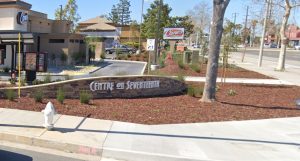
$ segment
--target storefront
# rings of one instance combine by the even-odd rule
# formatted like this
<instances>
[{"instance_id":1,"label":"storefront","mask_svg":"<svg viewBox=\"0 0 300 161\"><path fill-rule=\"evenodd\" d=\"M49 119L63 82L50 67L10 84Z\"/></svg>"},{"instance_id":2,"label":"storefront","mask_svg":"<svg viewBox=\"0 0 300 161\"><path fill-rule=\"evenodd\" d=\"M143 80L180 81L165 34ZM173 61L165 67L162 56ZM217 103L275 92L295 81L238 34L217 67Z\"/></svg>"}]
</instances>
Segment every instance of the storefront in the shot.
<instances>
[{"instance_id":1,"label":"storefront","mask_svg":"<svg viewBox=\"0 0 300 161\"><path fill-rule=\"evenodd\" d=\"M45 62L50 62L49 57L54 58L51 62L55 61L55 64L60 64L61 62L60 58L62 53L68 57L65 63L72 64L72 54L78 53L80 52L85 53L86 49L84 42L84 35L70 33L71 22L63 20L51 20L47 18L47 14L42 13L31 10L31 4L29 4L20 0L0 0L0 68L10 68L11 71L16 69L17 58L19 46L19 33L20 35L21 44L20 46L21 52L24 56L22 60L26 61L26 53L37 53L36 68L38 71L38 59L39 53L47 53L48 57ZM23 66L25 69L26 62L24 62Z\"/></svg>"}]
</instances>

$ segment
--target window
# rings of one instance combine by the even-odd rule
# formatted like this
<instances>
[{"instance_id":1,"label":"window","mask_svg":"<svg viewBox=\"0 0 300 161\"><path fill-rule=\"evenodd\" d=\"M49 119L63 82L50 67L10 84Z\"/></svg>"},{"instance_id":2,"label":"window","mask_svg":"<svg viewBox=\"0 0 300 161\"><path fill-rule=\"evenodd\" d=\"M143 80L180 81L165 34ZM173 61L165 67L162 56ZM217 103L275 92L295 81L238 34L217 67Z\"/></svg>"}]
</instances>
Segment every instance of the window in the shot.
<instances>
[{"instance_id":1,"label":"window","mask_svg":"<svg viewBox=\"0 0 300 161\"><path fill-rule=\"evenodd\" d=\"M49 39L49 43L65 43L65 40L63 39Z\"/></svg>"},{"instance_id":2,"label":"window","mask_svg":"<svg viewBox=\"0 0 300 161\"><path fill-rule=\"evenodd\" d=\"M80 40L80 44L84 44L84 40Z\"/></svg>"},{"instance_id":3,"label":"window","mask_svg":"<svg viewBox=\"0 0 300 161\"><path fill-rule=\"evenodd\" d=\"M75 40L76 43L79 43L79 40Z\"/></svg>"},{"instance_id":4,"label":"window","mask_svg":"<svg viewBox=\"0 0 300 161\"><path fill-rule=\"evenodd\" d=\"M70 39L70 43L74 43L74 39Z\"/></svg>"}]
</instances>

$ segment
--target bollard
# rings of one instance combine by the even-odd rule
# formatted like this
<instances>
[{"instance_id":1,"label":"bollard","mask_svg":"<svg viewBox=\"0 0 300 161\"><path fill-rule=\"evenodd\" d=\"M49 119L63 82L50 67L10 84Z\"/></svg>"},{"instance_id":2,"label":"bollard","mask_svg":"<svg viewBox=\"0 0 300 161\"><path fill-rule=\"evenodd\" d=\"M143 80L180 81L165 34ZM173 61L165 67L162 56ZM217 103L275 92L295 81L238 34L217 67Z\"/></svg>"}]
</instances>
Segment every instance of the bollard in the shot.
<instances>
[{"instance_id":1,"label":"bollard","mask_svg":"<svg viewBox=\"0 0 300 161\"><path fill-rule=\"evenodd\" d=\"M45 121L43 125L47 130L52 130L54 126L53 122L53 118L55 114L56 114L54 104L53 106L52 102L48 102L44 110L42 110L42 112L44 115L44 121Z\"/></svg>"}]
</instances>

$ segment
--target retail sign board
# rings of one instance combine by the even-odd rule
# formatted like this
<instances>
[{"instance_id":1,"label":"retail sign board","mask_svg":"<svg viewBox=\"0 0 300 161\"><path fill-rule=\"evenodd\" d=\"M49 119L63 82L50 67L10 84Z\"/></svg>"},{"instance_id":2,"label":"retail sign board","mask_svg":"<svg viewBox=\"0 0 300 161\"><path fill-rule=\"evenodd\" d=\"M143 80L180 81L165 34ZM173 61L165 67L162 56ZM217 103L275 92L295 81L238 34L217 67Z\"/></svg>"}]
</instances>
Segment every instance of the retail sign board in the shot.
<instances>
[{"instance_id":1,"label":"retail sign board","mask_svg":"<svg viewBox=\"0 0 300 161\"><path fill-rule=\"evenodd\" d=\"M47 53L43 52L42 52L38 54L38 69L37 67L38 72L46 72L47 70Z\"/></svg>"},{"instance_id":2,"label":"retail sign board","mask_svg":"<svg viewBox=\"0 0 300 161\"><path fill-rule=\"evenodd\" d=\"M146 47L147 51L154 51L155 49L155 39L147 39L147 49Z\"/></svg>"},{"instance_id":3,"label":"retail sign board","mask_svg":"<svg viewBox=\"0 0 300 161\"><path fill-rule=\"evenodd\" d=\"M174 40L180 40L184 39L184 28L164 28L164 30L163 39Z\"/></svg>"},{"instance_id":4,"label":"retail sign board","mask_svg":"<svg viewBox=\"0 0 300 161\"><path fill-rule=\"evenodd\" d=\"M25 59L25 70L32 71L36 71L37 65L37 53L33 52L28 52L27 54L26 52Z\"/></svg>"}]
</instances>

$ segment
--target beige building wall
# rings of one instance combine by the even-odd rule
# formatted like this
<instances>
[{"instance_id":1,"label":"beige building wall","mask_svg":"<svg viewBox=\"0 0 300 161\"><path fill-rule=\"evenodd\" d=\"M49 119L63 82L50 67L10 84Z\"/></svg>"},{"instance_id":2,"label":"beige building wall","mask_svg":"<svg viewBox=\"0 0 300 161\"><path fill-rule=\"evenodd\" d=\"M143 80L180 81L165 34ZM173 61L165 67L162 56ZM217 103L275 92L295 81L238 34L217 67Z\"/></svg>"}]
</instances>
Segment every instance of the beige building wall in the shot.
<instances>
[{"instance_id":1,"label":"beige building wall","mask_svg":"<svg viewBox=\"0 0 300 161\"><path fill-rule=\"evenodd\" d=\"M17 13L20 12L24 12L29 13L26 10L13 7L8 7L10 8L0 8L0 30L14 30L23 31L27 31L27 26L28 25L24 24L23 25L17 24Z\"/></svg>"}]
</instances>

